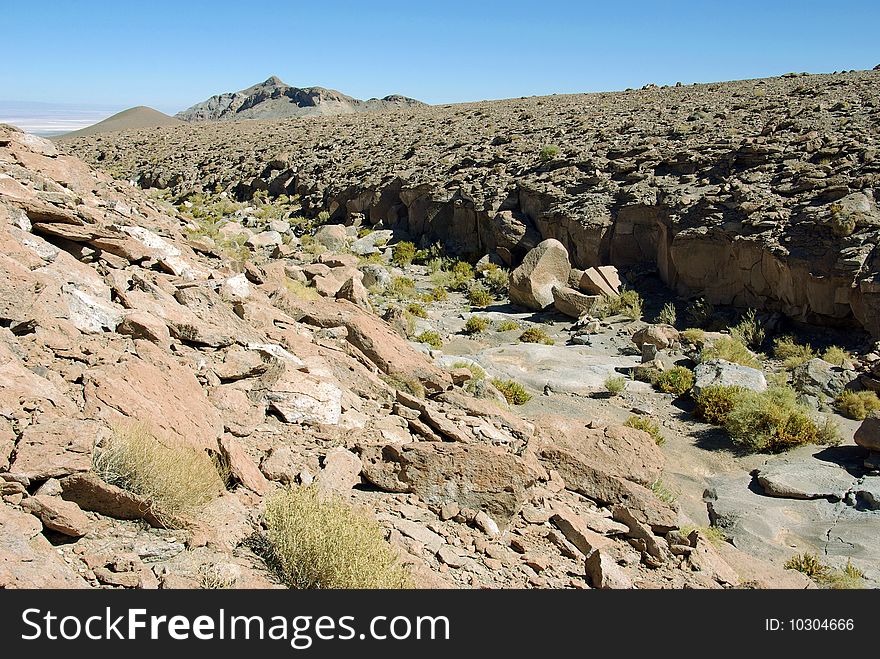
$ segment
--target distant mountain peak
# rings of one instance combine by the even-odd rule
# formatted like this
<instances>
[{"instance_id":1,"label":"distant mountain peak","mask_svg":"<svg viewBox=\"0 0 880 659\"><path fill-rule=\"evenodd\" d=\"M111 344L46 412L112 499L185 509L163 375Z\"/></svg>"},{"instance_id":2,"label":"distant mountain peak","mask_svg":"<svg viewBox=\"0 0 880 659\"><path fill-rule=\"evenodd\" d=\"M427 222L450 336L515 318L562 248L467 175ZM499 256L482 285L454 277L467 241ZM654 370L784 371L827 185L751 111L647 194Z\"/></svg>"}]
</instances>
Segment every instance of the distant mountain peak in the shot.
<instances>
[{"instance_id":1,"label":"distant mountain peak","mask_svg":"<svg viewBox=\"0 0 880 659\"><path fill-rule=\"evenodd\" d=\"M218 94L177 114L176 118L190 122L211 121L228 121L250 119L273 119L303 116L336 115L392 110L425 105L419 101L396 94L388 95L381 99L372 98L366 101L353 98L335 90L321 87L296 88L289 85L273 74L263 82L239 91Z\"/></svg>"}]
</instances>

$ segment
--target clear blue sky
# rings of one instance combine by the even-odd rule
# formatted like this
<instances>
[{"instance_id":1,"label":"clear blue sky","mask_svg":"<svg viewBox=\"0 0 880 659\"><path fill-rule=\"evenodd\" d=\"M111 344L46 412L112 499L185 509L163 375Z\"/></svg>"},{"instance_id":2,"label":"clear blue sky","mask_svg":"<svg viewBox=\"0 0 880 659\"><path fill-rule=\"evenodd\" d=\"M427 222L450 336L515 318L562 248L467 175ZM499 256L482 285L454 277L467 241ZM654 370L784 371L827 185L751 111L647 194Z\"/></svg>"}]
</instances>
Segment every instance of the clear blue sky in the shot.
<instances>
[{"instance_id":1,"label":"clear blue sky","mask_svg":"<svg viewBox=\"0 0 880 659\"><path fill-rule=\"evenodd\" d=\"M826 72L870 68L880 62L880 1L789 1L693 2L620 0L603 2L554 0L528 1L311 0L167 1L17 0L3 3L0 42L0 101L35 101L124 106L146 104L168 111L180 110L215 93L240 89L275 74L295 86L322 85L362 98L399 93L435 103L558 93L623 89L644 84L725 80L777 75L790 71Z\"/></svg>"}]
</instances>

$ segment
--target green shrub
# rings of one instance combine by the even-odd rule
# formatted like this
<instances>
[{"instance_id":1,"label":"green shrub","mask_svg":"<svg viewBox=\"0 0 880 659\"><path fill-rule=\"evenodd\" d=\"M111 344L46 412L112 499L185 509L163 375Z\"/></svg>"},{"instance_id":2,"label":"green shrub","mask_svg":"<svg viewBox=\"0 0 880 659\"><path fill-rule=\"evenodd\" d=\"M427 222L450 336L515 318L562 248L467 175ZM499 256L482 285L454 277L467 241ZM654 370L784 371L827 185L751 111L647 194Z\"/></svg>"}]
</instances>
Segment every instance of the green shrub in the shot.
<instances>
[{"instance_id":1,"label":"green shrub","mask_svg":"<svg viewBox=\"0 0 880 659\"><path fill-rule=\"evenodd\" d=\"M689 344L698 347L702 347L705 342L705 331L698 328L688 328L680 333L680 338Z\"/></svg>"},{"instance_id":2,"label":"green shrub","mask_svg":"<svg viewBox=\"0 0 880 659\"><path fill-rule=\"evenodd\" d=\"M826 416L823 422L818 427L817 443L821 445L836 446L842 443L842 438L839 425L831 416Z\"/></svg>"},{"instance_id":3,"label":"green shrub","mask_svg":"<svg viewBox=\"0 0 880 659\"><path fill-rule=\"evenodd\" d=\"M625 390L626 380L623 376L612 376L605 380L605 387L608 392L614 396L621 394Z\"/></svg>"},{"instance_id":4,"label":"green shrub","mask_svg":"<svg viewBox=\"0 0 880 659\"><path fill-rule=\"evenodd\" d=\"M702 388L700 393L695 399L696 404L694 414L708 423L716 425L724 425L730 412L734 409L739 399L746 390L741 387L733 386L714 385Z\"/></svg>"},{"instance_id":5,"label":"green shrub","mask_svg":"<svg viewBox=\"0 0 880 659\"><path fill-rule=\"evenodd\" d=\"M470 287L468 294L468 301L471 306L476 307L485 307L489 305L493 302L493 296L484 288L480 284Z\"/></svg>"},{"instance_id":6,"label":"green shrub","mask_svg":"<svg viewBox=\"0 0 880 659\"><path fill-rule=\"evenodd\" d=\"M843 570L837 570L825 564L814 554L805 553L793 556L784 563L784 568L798 571L804 574L822 587L832 589L859 589L864 587L864 574L849 561Z\"/></svg>"},{"instance_id":7,"label":"green shrub","mask_svg":"<svg viewBox=\"0 0 880 659\"><path fill-rule=\"evenodd\" d=\"M407 307L407 312L416 317L423 318L429 317L427 311L423 305L418 303L412 302Z\"/></svg>"},{"instance_id":8,"label":"green shrub","mask_svg":"<svg viewBox=\"0 0 880 659\"><path fill-rule=\"evenodd\" d=\"M434 287L431 292L430 295L433 301L440 302L448 300L449 295L446 289L441 287Z\"/></svg>"},{"instance_id":9,"label":"green shrub","mask_svg":"<svg viewBox=\"0 0 880 659\"><path fill-rule=\"evenodd\" d=\"M410 278L406 277L394 277L391 282L386 288L386 294L397 299L402 300L413 299L416 295L416 290L414 281Z\"/></svg>"},{"instance_id":10,"label":"green shrub","mask_svg":"<svg viewBox=\"0 0 880 659\"><path fill-rule=\"evenodd\" d=\"M760 369L762 364L755 355L740 341L732 337L724 336L717 339L709 345L704 346L700 355L700 360L704 362L710 360L719 359L749 367Z\"/></svg>"},{"instance_id":11,"label":"green shrub","mask_svg":"<svg viewBox=\"0 0 880 659\"><path fill-rule=\"evenodd\" d=\"M542 329L537 327L532 327L525 330L519 337L519 341L525 343L538 343L548 345L554 345L555 341Z\"/></svg>"},{"instance_id":12,"label":"green shrub","mask_svg":"<svg viewBox=\"0 0 880 659\"><path fill-rule=\"evenodd\" d=\"M490 264L481 271L483 283L490 292L497 296L502 296L508 293L509 274L508 271L494 264Z\"/></svg>"},{"instance_id":13,"label":"green shrub","mask_svg":"<svg viewBox=\"0 0 880 659\"><path fill-rule=\"evenodd\" d=\"M392 255L392 262L396 265L403 267L411 264L416 254L416 246L411 242L401 242L394 245Z\"/></svg>"},{"instance_id":14,"label":"green shrub","mask_svg":"<svg viewBox=\"0 0 880 659\"><path fill-rule=\"evenodd\" d=\"M372 518L353 509L336 496L321 492L316 486L290 488L279 491L268 499L265 512L266 534L271 555L270 561L288 587L302 589L398 589L412 587L411 576L401 564L396 551L385 541L382 530Z\"/></svg>"},{"instance_id":15,"label":"green shrub","mask_svg":"<svg viewBox=\"0 0 880 659\"><path fill-rule=\"evenodd\" d=\"M658 424L645 417L635 415L631 415L623 425L647 432L652 438L657 445L663 445L665 442L665 438L662 434Z\"/></svg>"},{"instance_id":16,"label":"green shrub","mask_svg":"<svg viewBox=\"0 0 880 659\"><path fill-rule=\"evenodd\" d=\"M529 401L531 397L522 385L512 380L508 380L492 379L492 384L504 397L510 405L522 405Z\"/></svg>"},{"instance_id":17,"label":"green shrub","mask_svg":"<svg viewBox=\"0 0 880 659\"><path fill-rule=\"evenodd\" d=\"M880 399L874 391L858 391L844 390L834 399L834 407L843 415L850 418L858 420L864 420L870 412L880 409Z\"/></svg>"},{"instance_id":18,"label":"green shrub","mask_svg":"<svg viewBox=\"0 0 880 659\"><path fill-rule=\"evenodd\" d=\"M511 331L520 329L520 325L516 322L511 320L504 320L499 323L496 328L496 331L501 332Z\"/></svg>"},{"instance_id":19,"label":"green shrub","mask_svg":"<svg viewBox=\"0 0 880 659\"><path fill-rule=\"evenodd\" d=\"M631 372L633 379L655 385L660 375L661 371L657 368L653 366L635 366Z\"/></svg>"},{"instance_id":20,"label":"green shrub","mask_svg":"<svg viewBox=\"0 0 880 659\"><path fill-rule=\"evenodd\" d=\"M318 213L317 218L318 222L322 224L326 223L330 220L331 216L328 211L322 211Z\"/></svg>"},{"instance_id":21,"label":"green shrub","mask_svg":"<svg viewBox=\"0 0 880 659\"><path fill-rule=\"evenodd\" d=\"M821 356L823 360L837 366L843 366L853 361L852 355L847 351L837 346L831 346L823 352Z\"/></svg>"},{"instance_id":22,"label":"green shrub","mask_svg":"<svg viewBox=\"0 0 880 659\"><path fill-rule=\"evenodd\" d=\"M441 349L443 344L442 339L439 333L435 331L428 330L421 333L415 337L415 340L420 343L424 343L435 349Z\"/></svg>"},{"instance_id":23,"label":"green shrub","mask_svg":"<svg viewBox=\"0 0 880 659\"><path fill-rule=\"evenodd\" d=\"M777 338L774 342L774 356L778 359L783 360L785 369L792 369L814 358L815 354L811 346L808 344L801 345L791 336Z\"/></svg>"},{"instance_id":24,"label":"green shrub","mask_svg":"<svg viewBox=\"0 0 880 659\"><path fill-rule=\"evenodd\" d=\"M109 439L94 450L93 471L105 481L142 497L149 502L149 511L166 527L178 527L184 525L195 510L218 497L224 491L224 479L218 471L217 465L205 451L181 445L165 445L158 440L145 424L134 423L115 427Z\"/></svg>"},{"instance_id":25,"label":"green shrub","mask_svg":"<svg viewBox=\"0 0 880 659\"><path fill-rule=\"evenodd\" d=\"M730 330L731 336L745 345L754 348L759 348L763 343L765 339L765 330L757 320L755 310L749 309L743 316L739 323Z\"/></svg>"},{"instance_id":26,"label":"green shrub","mask_svg":"<svg viewBox=\"0 0 880 659\"><path fill-rule=\"evenodd\" d=\"M657 498L667 504L672 505L675 503L677 498L674 492L673 492L665 485L660 478L651 484L651 490Z\"/></svg>"},{"instance_id":27,"label":"green shrub","mask_svg":"<svg viewBox=\"0 0 880 659\"><path fill-rule=\"evenodd\" d=\"M764 392L759 393L747 390L738 398L734 407L728 414L725 427L735 443L750 451L759 452L779 452L804 444L818 443L820 436L819 428L811 418L808 411L796 402L796 392L789 387L770 387Z\"/></svg>"},{"instance_id":28,"label":"green shrub","mask_svg":"<svg viewBox=\"0 0 880 659\"><path fill-rule=\"evenodd\" d=\"M559 156L560 152L560 148L555 145L545 145L541 150L539 155L539 159L541 163L547 163L553 160Z\"/></svg>"},{"instance_id":29,"label":"green shrub","mask_svg":"<svg viewBox=\"0 0 880 659\"><path fill-rule=\"evenodd\" d=\"M665 393L671 393L677 396L681 396L688 392L693 387L694 381L694 372L687 368L682 366L676 366L668 370L662 372L658 375L655 385L659 390Z\"/></svg>"},{"instance_id":30,"label":"green shrub","mask_svg":"<svg viewBox=\"0 0 880 659\"><path fill-rule=\"evenodd\" d=\"M690 324L696 327L706 327L713 319L715 312L714 306L702 297L694 300L686 307L685 314Z\"/></svg>"},{"instance_id":31,"label":"green shrub","mask_svg":"<svg viewBox=\"0 0 880 659\"><path fill-rule=\"evenodd\" d=\"M468 334L477 334L485 332L488 328L490 324L488 319L476 316L472 316L466 321L464 330Z\"/></svg>"},{"instance_id":32,"label":"green shrub","mask_svg":"<svg viewBox=\"0 0 880 659\"><path fill-rule=\"evenodd\" d=\"M675 305L671 302L667 302L655 319L655 323L660 323L674 326L677 319L677 313Z\"/></svg>"}]
</instances>

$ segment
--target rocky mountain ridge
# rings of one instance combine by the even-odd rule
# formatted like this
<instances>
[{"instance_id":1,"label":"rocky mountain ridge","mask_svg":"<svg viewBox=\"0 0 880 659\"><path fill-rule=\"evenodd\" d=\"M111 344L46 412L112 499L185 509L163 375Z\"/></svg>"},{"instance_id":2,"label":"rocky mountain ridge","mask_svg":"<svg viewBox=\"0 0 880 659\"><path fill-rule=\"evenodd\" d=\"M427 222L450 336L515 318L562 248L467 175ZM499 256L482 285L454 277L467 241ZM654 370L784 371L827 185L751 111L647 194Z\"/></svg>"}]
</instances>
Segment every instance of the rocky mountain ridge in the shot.
<instances>
[{"instance_id":1,"label":"rocky mountain ridge","mask_svg":"<svg viewBox=\"0 0 880 659\"><path fill-rule=\"evenodd\" d=\"M543 238L559 239L578 268L608 264L624 269L651 267L681 296L704 296L709 302L778 311L800 321L861 327L880 336L877 186L880 182L877 140L880 112L876 70L825 75L792 74L778 78L581 95L557 96L404 110L398 113L310 119L306 125L284 120L243 125L190 125L155 133L75 140L66 147L91 162L113 166L145 187L171 188L176 195L220 187L243 199L258 191L300 195L308 213L329 210L333 221L395 230L427 243L439 240L451 252L493 252L512 265Z\"/></svg>"},{"instance_id":2,"label":"rocky mountain ridge","mask_svg":"<svg viewBox=\"0 0 880 659\"><path fill-rule=\"evenodd\" d=\"M190 122L217 121L231 121L249 119L275 119L291 117L322 116L384 111L425 105L413 99L398 95L390 95L380 99L358 100L335 90L318 87L297 88L288 85L273 75L265 81L239 91L219 94L176 114L177 119Z\"/></svg>"}]
</instances>

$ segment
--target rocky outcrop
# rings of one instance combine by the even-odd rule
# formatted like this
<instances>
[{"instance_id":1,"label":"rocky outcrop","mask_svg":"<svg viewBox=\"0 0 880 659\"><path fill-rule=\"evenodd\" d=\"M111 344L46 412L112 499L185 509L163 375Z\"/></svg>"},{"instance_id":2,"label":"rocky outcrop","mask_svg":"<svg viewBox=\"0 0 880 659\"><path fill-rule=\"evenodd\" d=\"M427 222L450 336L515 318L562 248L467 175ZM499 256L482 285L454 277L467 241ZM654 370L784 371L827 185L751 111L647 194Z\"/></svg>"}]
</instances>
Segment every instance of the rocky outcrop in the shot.
<instances>
[{"instance_id":1,"label":"rocky outcrop","mask_svg":"<svg viewBox=\"0 0 880 659\"><path fill-rule=\"evenodd\" d=\"M249 119L264 119L324 115L332 115L382 111L425 105L419 101L398 95L390 95L380 99L358 100L337 91L318 87L298 88L289 86L273 75L265 81L243 90L216 95L175 115L177 119L188 121L227 121Z\"/></svg>"},{"instance_id":2,"label":"rocky outcrop","mask_svg":"<svg viewBox=\"0 0 880 659\"><path fill-rule=\"evenodd\" d=\"M359 222L412 235L427 244L438 240L455 253L495 252L513 267L540 239L558 239L578 269L610 264L622 269L650 265L669 286L683 296L702 295L712 303L763 308L811 322L857 325L880 337L877 242L880 220L875 195L880 175L880 161L871 142L878 72L865 71L646 89L614 93L550 97L420 109L388 115L315 119L306 127L289 122L263 123L215 131L193 126L69 142L66 146L89 160L119 167L144 185L175 188L176 193L219 186L247 197L259 189L300 195L313 214L327 209L335 222ZM548 144L557 147L558 156L543 162L539 155ZM282 158L257 147L269 143L288 155ZM492 128L482 117L493 115Z\"/></svg>"}]
</instances>

